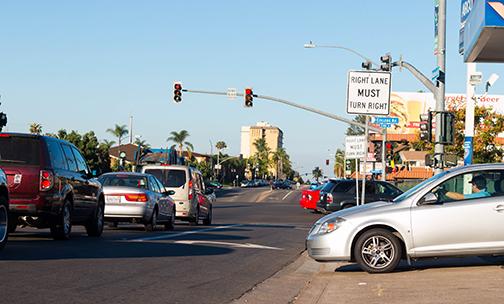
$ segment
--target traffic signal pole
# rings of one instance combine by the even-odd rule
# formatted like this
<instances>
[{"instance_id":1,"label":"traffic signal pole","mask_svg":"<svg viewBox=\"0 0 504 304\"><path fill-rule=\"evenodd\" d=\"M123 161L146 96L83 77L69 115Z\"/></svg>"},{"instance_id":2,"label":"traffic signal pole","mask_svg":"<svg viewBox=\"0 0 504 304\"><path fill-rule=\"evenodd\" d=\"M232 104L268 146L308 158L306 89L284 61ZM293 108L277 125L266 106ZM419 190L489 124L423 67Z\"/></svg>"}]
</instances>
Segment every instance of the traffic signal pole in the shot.
<instances>
[{"instance_id":1,"label":"traffic signal pole","mask_svg":"<svg viewBox=\"0 0 504 304\"><path fill-rule=\"evenodd\" d=\"M435 96L436 100L436 120L437 126L435 132L435 138L434 157L436 165L435 170L435 174L443 173L444 163L444 144L440 143L443 136L443 128L441 128L442 112L445 112L445 85L446 51L446 0L439 0L438 21L438 28L437 61L440 75L437 80L437 95Z\"/></svg>"},{"instance_id":2,"label":"traffic signal pole","mask_svg":"<svg viewBox=\"0 0 504 304\"><path fill-rule=\"evenodd\" d=\"M307 106L295 103L287 100L269 96L253 94L253 97L256 98L273 101L310 112L335 120L366 129L382 134L383 141L385 144L386 134L386 129L377 127L367 124L360 123L331 113L326 112ZM220 95L227 96L227 92L210 91L202 90L198 90L182 89L182 92L196 93L205 94L216 95ZM385 159L386 158L382 157L382 180L386 180L385 163ZM236 96L244 97L244 94L236 92ZM366 155L367 157L367 150Z\"/></svg>"}]
</instances>

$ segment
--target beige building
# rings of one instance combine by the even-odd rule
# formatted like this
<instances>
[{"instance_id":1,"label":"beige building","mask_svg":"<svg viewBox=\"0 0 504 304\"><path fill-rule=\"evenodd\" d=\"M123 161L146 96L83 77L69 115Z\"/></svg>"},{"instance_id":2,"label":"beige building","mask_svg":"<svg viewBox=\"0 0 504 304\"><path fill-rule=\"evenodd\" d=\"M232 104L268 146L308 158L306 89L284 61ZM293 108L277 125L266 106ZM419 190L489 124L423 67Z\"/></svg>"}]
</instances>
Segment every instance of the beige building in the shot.
<instances>
[{"instance_id":1,"label":"beige building","mask_svg":"<svg viewBox=\"0 0 504 304\"><path fill-rule=\"evenodd\" d=\"M243 158L248 158L254 155L257 151L254 143L257 139L264 138L268 147L272 152L276 152L278 149L283 147L283 134L282 130L275 126L273 126L266 122L259 122L253 126L243 126L241 129L241 147L240 152L243 156ZM270 168L271 175L276 175L276 168Z\"/></svg>"},{"instance_id":2,"label":"beige building","mask_svg":"<svg viewBox=\"0 0 504 304\"><path fill-rule=\"evenodd\" d=\"M283 134L282 130L277 127L273 126L266 122L258 122L255 126L245 126L241 128L241 153L244 158L248 158L252 155L254 155L257 151L253 143L258 139L264 138L271 152L276 152L278 148L283 148Z\"/></svg>"}]
</instances>

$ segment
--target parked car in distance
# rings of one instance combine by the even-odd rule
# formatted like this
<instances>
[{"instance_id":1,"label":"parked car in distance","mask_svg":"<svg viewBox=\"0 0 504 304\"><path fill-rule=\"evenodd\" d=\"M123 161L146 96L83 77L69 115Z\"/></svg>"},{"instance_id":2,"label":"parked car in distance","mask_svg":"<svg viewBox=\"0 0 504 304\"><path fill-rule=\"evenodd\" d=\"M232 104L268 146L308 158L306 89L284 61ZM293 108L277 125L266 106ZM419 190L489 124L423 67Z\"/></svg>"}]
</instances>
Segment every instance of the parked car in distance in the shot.
<instances>
[{"instance_id":1,"label":"parked car in distance","mask_svg":"<svg viewBox=\"0 0 504 304\"><path fill-rule=\"evenodd\" d=\"M100 236L103 230L104 212L104 198L101 185L91 173L84 158L75 146L63 140L51 137L30 134L10 133L0 133L0 167L5 171L9 186L10 203L9 208L11 217L9 223L9 232L14 232L18 224L26 225L39 228L49 228L54 239L69 239L73 225L84 225L89 236Z\"/></svg>"},{"instance_id":2,"label":"parked car in distance","mask_svg":"<svg viewBox=\"0 0 504 304\"><path fill-rule=\"evenodd\" d=\"M210 225L212 222L212 204L206 195L211 193L211 189L206 189L201 172L194 168L189 166L177 165L166 165L147 165L142 167L142 173L146 173L154 175L163 184L165 191L173 190L175 193L170 197L175 201L176 211L176 218L186 221L196 226L201 219L204 225Z\"/></svg>"},{"instance_id":3,"label":"parked car in distance","mask_svg":"<svg viewBox=\"0 0 504 304\"><path fill-rule=\"evenodd\" d=\"M126 172L105 173L97 179L102 183L105 197L105 220L112 223L112 226L117 227L119 222L138 222L144 224L145 231L153 231L159 223L164 224L166 230L170 230L174 229L175 219L175 206L174 201L169 197L176 192L172 190L166 191L160 181L154 175L138 173Z\"/></svg>"},{"instance_id":4,"label":"parked car in distance","mask_svg":"<svg viewBox=\"0 0 504 304\"><path fill-rule=\"evenodd\" d=\"M300 201L300 206L305 209L307 209L316 210L317 204L319 200L320 196L320 190L322 189L323 185L319 185L317 188L313 189L307 189L302 191L302 195Z\"/></svg>"},{"instance_id":5,"label":"parked car in distance","mask_svg":"<svg viewBox=\"0 0 504 304\"><path fill-rule=\"evenodd\" d=\"M8 238L8 222L9 218L8 214L9 206L9 197L8 192L7 179L5 174L1 168L0 170L0 250L4 248L7 242Z\"/></svg>"},{"instance_id":6,"label":"parked car in distance","mask_svg":"<svg viewBox=\"0 0 504 304\"><path fill-rule=\"evenodd\" d=\"M274 189L292 189L292 185L290 181L286 180L275 180L272 184L271 188Z\"/></svg>"},{"instance_id":7,"label":"parked car in distance","mask_svg":"<svg viewBox=\"0 0 504 304\"><path fill-rule=\"evenodd\" d=\"M215 189L222 189L223 185L220 182L216 181L208 181L205 183L206 187L206 188Z\"/></svg>"},{"instance_id":8,"label":"parked car in distance","mask_svg":"<svg viewBox=\"0 0 504 304\"><path fill-rule=\"evenodd\" d=\"M356 199L357 195L356 190L356 181L348 179L330 179L322 188L320 191L320 198L317 204L317 211L324 213L332 212L356 206ZM374 180L370 180L365 182L365 203L377 201L388 201L393 199L403 193L402 191L393 185L387 182ZM361 199L362 189L362 185L361 181L358 181L358 190L359 202Z\"/></svg>"},{"instance_id":9,"label":"parked car in distance","mask_svg":"<svg viewBox=\"0 0 504 304\"><path fill-rule=\"evenodd\" d=\"M415 259L447 256L484 255L504 255L504 163L457 167L443 172L417 185L391 201L381 201L339 211L323 217L314 224L309 233L306 242L309 255L315 260L324 261L356 261L364 271L373 273L394 271L401 259Z\"/></svg>"}]
</instances>

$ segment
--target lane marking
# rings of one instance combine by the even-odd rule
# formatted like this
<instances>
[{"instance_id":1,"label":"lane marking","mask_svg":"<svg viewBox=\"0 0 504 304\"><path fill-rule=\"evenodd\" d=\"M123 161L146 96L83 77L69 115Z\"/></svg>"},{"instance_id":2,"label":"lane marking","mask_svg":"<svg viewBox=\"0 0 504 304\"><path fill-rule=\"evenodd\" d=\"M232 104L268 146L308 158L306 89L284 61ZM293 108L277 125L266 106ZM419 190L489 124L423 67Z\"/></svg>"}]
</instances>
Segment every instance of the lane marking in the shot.
<instances>
[{"instance_id":1,"label":"lane marking","mask_svg":"<svg viewBox=\"0 0 504 304\"><path fill-rule=\"evenodd\" d=\"M158 240L169 239L178 237L186 235L197 234L197 233L213 231L226 229L235 227L244 226L241 224L235 224L233 225L221 226L205 229L186 231L179 233L174 233L176 234L171 233L160 235L149 237L138 238L129 240L129 241L136 242L141 242L145 241Z\"/></svg>"},{"instance_id":2,"label":"lane marking","mask_svg":"<svg viewBox=\"0 0 504 304\"><path fill-rule=\"evenodd\" d=\"M286 194L282 199L283 200L284 200L294 191L292 190Z\"/></svg>"},{"instance_id":3,"label":"lane marking","mask_svg":"<svg viewBox=\"0 0 504 304\"><path fill-rule=\"evenodd\" d=\"M227 246L231 247L240 248L257 249L278 250L283 250L283 248L273 247L256 244L250 243L243 243L245 244L239 243L223 242L215 241L193 240L182 240L180 241L174 241L175 244L186 244L190 245L195 244L203 244Z\"/></svg>"}]
</instances>

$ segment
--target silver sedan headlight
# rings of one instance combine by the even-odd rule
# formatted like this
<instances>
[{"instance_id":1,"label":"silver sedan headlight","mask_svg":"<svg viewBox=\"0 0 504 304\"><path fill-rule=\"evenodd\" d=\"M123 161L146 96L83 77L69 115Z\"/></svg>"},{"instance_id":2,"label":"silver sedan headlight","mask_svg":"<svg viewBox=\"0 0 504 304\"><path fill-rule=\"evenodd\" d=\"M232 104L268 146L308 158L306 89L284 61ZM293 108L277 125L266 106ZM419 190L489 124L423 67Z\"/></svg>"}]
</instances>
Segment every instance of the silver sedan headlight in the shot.
<instances>
[{"instance_id":1,"label":"silver sedan headlight","mask_svg":"<svg viewBox=\"0 0 504 304\"><path fill-rule=\"evenodd\" d=\"M334 231L339 228L342 224L342 223L346 221L345 219L340 217L335 217L337 218L332 218L317 224L318 228L313 229L312 233L315 234L326 234Z\"/></svg>"}]
</instances>

